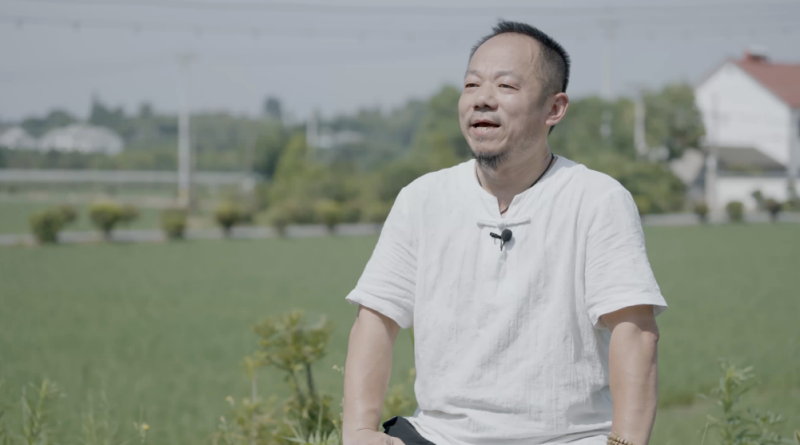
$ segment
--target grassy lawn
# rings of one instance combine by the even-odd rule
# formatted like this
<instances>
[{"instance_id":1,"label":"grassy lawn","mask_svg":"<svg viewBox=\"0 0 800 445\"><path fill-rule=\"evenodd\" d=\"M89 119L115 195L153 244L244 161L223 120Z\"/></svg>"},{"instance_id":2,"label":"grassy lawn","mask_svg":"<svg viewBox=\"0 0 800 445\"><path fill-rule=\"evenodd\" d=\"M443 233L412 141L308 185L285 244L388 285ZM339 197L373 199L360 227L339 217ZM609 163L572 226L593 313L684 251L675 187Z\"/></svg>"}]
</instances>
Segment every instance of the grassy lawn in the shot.
<instances>
[{"instance_id":1,"label":"grassy lawn","mask_svg":"<svg viewBox=\"0 0 800 445\"><path fill-rule=\"evenodd\" d=\"M21 385L47 376L59 382L68 395L56 413L75 432L89 392L105 388L116 415L126 428L142 408L152 428L154 443L201 443L226 411L225 396L247 396L250 387L240 364L242 357L257 348L251 328L261 317L280 314L294 308L303 308L312 320L325 313L337 326L329 353L315 371L319 386L331 394L341 394L341 375L331 369L334 364L344 365L347 335L356 310L343 300L357 280L378 238L362 237L135 245L100 245L0 248L0 377L5 380L6 400L18 399ZM670 308L659 320L661 329L660 358L662 404L652 444L699 444L708 406L694 395L708 390L718 378L717 357L728 357L741 364L754 364L762 383L748 400L753 406L781 411L789 420L783 433L800 426L800 230L799 225L754 225L647 229L649 256ZM404 380L413 358L407 333L402 333L395 351L395 377ZM260 378L261 391L285 394L280 375L267 372Z\"/></svg>"}]
</instances>

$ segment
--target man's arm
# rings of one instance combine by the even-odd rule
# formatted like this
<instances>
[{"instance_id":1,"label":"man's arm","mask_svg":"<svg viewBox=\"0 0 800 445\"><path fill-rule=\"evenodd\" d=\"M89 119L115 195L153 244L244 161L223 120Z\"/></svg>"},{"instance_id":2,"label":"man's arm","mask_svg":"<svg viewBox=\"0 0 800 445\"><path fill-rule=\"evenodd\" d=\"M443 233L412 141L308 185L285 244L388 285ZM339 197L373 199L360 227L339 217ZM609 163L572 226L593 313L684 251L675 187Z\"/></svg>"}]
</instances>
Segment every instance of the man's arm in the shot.
<instances>
[{"instance_id":1,"label":"man's arm","mask_svg":"<svg viewBox=\"0 0 800 445\"><path fill-rule=\"evenodd\" d=\"M382 413L382 409L391 373L393 345L400 329L395 321L371 309L360 305L355 322L351 330L345 367L343 421L343 445L403 445L402 440L390 436L378 430Z\"/></svg>"},{"instance_id":2,"label":"man's arm","mask_svg":"<svg viewBox=\"0 0 800 445\"><path fill-rule=\"evenodd\" d=\"M658 395L657 352L657 344L659 333L651 305L640 305L624 308L602 316L601 320L611 331L609 357L610 387L613 403L613 411L612 432L636 445L647 445L655 419Z\"/></svg>"}]
</instances>

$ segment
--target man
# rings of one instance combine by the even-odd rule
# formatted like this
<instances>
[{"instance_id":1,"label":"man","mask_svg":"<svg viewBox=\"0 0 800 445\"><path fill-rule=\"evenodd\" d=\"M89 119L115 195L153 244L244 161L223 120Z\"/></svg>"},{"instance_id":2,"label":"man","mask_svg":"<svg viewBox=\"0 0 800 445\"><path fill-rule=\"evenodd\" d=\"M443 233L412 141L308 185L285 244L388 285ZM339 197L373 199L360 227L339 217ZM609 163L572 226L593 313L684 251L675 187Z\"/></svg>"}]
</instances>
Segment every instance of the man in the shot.
<instances>
[{"instance_id":1,"label":"man","mask_svg":"<svg viewBox=\"0 0 800 445\"><path fill-rule=\"evenodd\" d=\"M657 407L656 315L667 307L648 263L638 212L630 193L613 179L550 152L546 137L567 111L568 56L561 46L536 28L521 23L501 22L472 51L459 105L460 127L476 159L426 175L406 186L399 194L364 273L346 301L360 306L351 332L346 364L343 434L344 445L495 445L648 443ZM413 327L415 334L416 394L419 406L413 417L393 418L377 431L392 364L392 346L400 328Z\"/></svg>"}]
</instances>

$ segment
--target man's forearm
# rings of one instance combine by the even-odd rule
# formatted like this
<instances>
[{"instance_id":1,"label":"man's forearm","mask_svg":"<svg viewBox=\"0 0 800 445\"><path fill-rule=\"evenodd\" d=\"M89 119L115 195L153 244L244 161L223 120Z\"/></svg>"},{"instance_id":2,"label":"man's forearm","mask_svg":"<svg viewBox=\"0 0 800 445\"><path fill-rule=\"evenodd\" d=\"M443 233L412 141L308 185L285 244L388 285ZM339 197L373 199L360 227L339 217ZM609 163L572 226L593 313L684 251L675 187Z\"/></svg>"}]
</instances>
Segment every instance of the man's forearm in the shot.
<instances>
[{"instance_id":1,"label":"man's forearm","mask_svg":"<svg viewBox=\"0 0 800 445\"><path fill-rule=\"evenodd\" d=\"M638 319L634 316L616 323L612 330L609 355L610 388L614 407L612 426L612 431L619 436L637 445L646 445L649 440L656 414L658 395L657 352L658 331L654 321L647 317Z\"/></svg>"},{"instance_id":2,"label":"man's forearm","mask_svg":"<svg viewBox=\"0 0 800 445\"><path fill-rule=\"evenodd\" d=\"M361 307L350 334L345 370L343 420L343 434L345 438L357 431L363 429L377 430L381 417L383 404L391 373L392 359L392 348L400 327L394 321L368 308Z\"/></svg>"}]
</instances>

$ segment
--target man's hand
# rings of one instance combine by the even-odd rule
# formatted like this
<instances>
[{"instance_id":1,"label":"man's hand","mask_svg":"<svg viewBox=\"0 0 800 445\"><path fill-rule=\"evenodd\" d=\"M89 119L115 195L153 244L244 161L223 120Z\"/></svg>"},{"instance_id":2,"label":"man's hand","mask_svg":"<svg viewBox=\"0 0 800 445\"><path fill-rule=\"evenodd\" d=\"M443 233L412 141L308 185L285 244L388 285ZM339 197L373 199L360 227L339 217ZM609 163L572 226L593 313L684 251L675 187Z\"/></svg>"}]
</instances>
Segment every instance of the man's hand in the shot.
<instances>
[{"instance_id":1,"label":"man's hand","mask_svg":"<svg viewBox=\"0 0 800 445\"><path fill-rule=\"evenodd\" d=\"M351 434L349 438L345 439L343 445L405 445L401 439L390 436L382 432L376 431L369 429L362 429L364 430L359 430Z\"/></svg>"},{"instance_id":2,"label":"man's hand","mask_svg":"<svg viewBox=\"0 0 800 445\"><path fill-rule=\"evenodd\" d=\"M402 441L378 431L385 395L388 388L392 363L392 348L400 328L395 321L367 307L359 306L358 314L350 334L347 357L345 366L343 420L343 445L403 445Z\"/></svg>"},{"instance_id":3,"label":"man's hand","mask_svg":"<svg viewBox=\"0 0 800 445\"><path fill-rule=\"evenodd\" d=\"M657 344L659 333L652 307L648 304L624 308L602 316L601 320L611 331L609 358L610 387L614 408L613 413L612 432L637 445L647 445L655 419L658 395L657 352Z\"/></svg>"}]
</instances>

